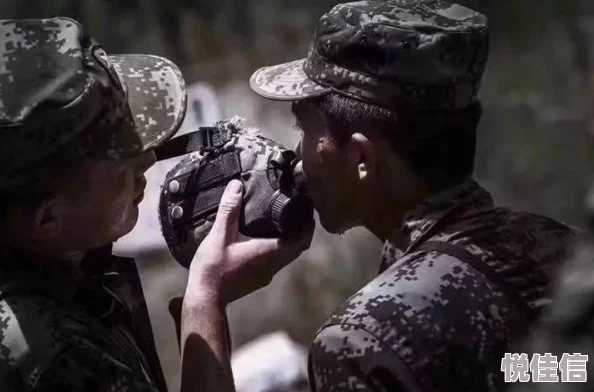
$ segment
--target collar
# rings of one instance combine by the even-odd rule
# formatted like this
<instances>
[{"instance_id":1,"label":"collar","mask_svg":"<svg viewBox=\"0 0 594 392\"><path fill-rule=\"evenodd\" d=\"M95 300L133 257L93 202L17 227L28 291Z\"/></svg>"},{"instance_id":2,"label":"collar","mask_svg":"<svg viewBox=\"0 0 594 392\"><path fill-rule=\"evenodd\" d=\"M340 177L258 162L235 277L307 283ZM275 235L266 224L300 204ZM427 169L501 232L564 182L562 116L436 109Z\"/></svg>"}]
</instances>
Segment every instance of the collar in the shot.
<instances>
[{"instance_id":1,"label":"collar","mask_svg":"<svg viewBox=\"0 0 594 392\"><path fill-rule=\"evenodd\" d=\"M67 302L72 301L86 279L108 274L115 270L120 258L112 255L112 244L104 247L90 251L79 263L71 261L45 257L31 252L9 248L3 248L0 263L0 296L10 291L30 291L41 292L45 295Z\"/></svg>"},{"instance_id":2,"label":"collar","mask_svg":"<svg viewBox=\"0 0 594 392\"><path fill-rule=\"evenodd\" d=\"M412 210L405 214L401 224L390 236L387 241L400 250L403 256L419 244L440 230L453 218L460 219L469 208L476 208L493 207L494 203L490 194L473 179L469 178L463 182L431 196L418 203Z\"/></svg>"}]
</instances>

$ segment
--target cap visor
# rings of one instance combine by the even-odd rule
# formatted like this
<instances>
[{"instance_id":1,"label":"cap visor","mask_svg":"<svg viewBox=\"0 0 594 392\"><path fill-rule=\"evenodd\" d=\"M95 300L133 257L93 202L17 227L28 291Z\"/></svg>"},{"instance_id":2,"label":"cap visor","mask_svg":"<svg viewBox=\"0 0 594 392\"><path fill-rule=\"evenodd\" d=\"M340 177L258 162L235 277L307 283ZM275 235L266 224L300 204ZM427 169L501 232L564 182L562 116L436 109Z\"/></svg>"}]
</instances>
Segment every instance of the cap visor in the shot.
<instances>
[{"instance_id":1,"label":"cap visor","mask_svg":"<svg viewBox=\"0 0 594 392\"><path fill-rule=\"evenodd\" d=\"M316 83L309 78L304 71L303 66L306 60L301 59L294 61L278 65L261 68L255 72L250 79L250 87L258 94L269 99L287 101L293 101L323 95L328 93L331 90Z\"/></svg>"},{"instance_id":2,"label":"cap visor","mask_svg":"<svg viewBox=\"0 0 594 392\"><path fill-rule=\"evenodd\" d=\"M150 149L171 138L180 127L185 116L187 100L186 96L185 81L178 67L171 61L158 56L148 55L132 55L109 55L109 60L114 67L120 78L126 86L128 96L129 106L136 125L136 130L142 141L145 150Z\"/></svg>"}]
</instances>

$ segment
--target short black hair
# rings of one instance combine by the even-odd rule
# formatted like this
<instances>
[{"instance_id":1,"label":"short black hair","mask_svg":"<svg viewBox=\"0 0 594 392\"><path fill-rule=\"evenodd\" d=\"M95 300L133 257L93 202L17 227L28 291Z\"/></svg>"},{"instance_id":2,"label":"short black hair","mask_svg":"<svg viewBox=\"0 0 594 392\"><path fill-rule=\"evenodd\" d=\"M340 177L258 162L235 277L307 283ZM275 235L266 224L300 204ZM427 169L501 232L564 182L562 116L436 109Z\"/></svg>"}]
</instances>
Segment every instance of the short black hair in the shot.
<instances>
[{"instance_id":1,"label":"short black hair","mask_svg":"<svg viewBox=\"0 0 594 392\"><path fill-rule=\"evenodd\" d=\"M433 193L463 181L473 174L476 145L476 131L482 112L482 106L478 101L463 109L447 111L427 111L407 109L391 109L336 93L331 93L308 100L319 108L326 122L327 130L331 136L339 142L346 140L354 133L372 131L381 133L389 142L392 148L405 159L412 169L426 184Z\"/></svg>"}]
</instances>

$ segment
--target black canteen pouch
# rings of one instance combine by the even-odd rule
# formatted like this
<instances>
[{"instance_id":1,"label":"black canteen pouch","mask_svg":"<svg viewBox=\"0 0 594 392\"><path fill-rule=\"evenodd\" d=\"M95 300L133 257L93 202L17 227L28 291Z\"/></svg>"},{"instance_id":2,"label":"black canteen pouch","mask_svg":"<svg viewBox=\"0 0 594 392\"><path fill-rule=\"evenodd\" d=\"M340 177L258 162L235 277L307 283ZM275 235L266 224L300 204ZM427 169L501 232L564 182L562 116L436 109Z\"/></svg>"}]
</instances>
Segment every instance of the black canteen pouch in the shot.
<instances>
[{"instance_id":1,"label":"black canteen pouch","mask_svg":"<svg viewBox=\"0 0 594 392\"><path fill-rule=\"evenodd\" d=\"M261 136L258 130L244 126L244 120L238 117L216 123L213 127L202 127L197 131L174 138L154 150L159 161L188 153L178 164L167 173L161 192L158 212L162 233L170 251L179 264L188 268L201 241L193 234L199 231L203 233L208 232L217 212L224 189L231 180L238 179L243 183L243 200L239 231L243 236L255 238L283 238L297 235L313 218L313 204L307 193L302 173L301 162L296 153L271 140Z\"/></svg>"}]
</instances>

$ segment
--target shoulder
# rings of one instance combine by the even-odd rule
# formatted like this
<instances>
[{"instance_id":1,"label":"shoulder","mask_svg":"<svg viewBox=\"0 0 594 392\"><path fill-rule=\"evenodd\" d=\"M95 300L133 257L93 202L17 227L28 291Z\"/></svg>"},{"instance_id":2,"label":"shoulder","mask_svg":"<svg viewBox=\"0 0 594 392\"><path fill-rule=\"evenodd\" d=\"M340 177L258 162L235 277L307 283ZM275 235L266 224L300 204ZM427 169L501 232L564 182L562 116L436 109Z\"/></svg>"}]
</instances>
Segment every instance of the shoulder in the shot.
<instances>
[{"instance_id":1,"label":"shoulder","mask_svg":"<svg viewBox=\"0 0 594 392\"><path fill-rule=\"evenodd\" d=\"M443 366L450 368L460 363L472 363L476 370L475 374L484 374L486 369L496 360L500 360L499 351L507 345L513 319L518 317L517 311L511 308L507 297L496 289L484 276L457 258L434 252L415 252L404 257L350 298L331 316L318 335L318 353L322 353L319 347L333 347L325 341L335 341L340 343L340 335L345 343L353 342L353 336L359 336L359 329L367 332L384 347L392 352L418 374L432 375L439 379ZM462 370L458 369L454 372L461 379L472 379ZM366 342L375 341L367 336ZM368 346L367 351L374 353Z\"/></svg>"},{"instance_id":2,"label":"shoulder","mask_svg":"<svg viewBox=\"0 0 594 392\"><path fill-rule=\"evenodd\" d=\"M421 389L418 385L413 374L409 368L391 348L371 333L360 327L352 325L344 324L340 325L332 325L322 329L316 336L311 345L309 353L309 367L310 379L313 389L319 391L358 391L381 390L405 391L417 391Z\"/></svg>"},{"instance_id":3,"label":"shoulder","mask_svg":"<svg viewBox=\"0 0 594 392\"><path fill-rule=\"evenodd\" d=\"M486 296L494 298L493 287L482 275L462 261L449 255L423 251L411 253L400 259L389 268L348 299L327 321L326 325L338 324L355 325L362 327L379 337L393 336L396 331L400 335L425 333L430 337L434 335L432 323L440 325L447 321L451 324L468 317L468 309L480 306Z\"/></svg>"},{"instance_id":4,"label":"shoulder","mask_svg":"<svg viewBox=\"0 0 594 392\"><path fill-rule=\"evenodd\" d=\"M448 240L453 236L488 246L494 246L502 248L515 248L519 254L528 253L537 248L540 255L544 251L553 252L568 248L568 245L573 245L578 230L563 223L541 215L526 212L514 211L507 208L498 207L485 211L469 211L443 233L439 234L435 239L442 240Z\"/></svg>"},{"instance_id":5,"label":"shoulder","mask_svg":"<svg viewBox=\"0 0 594 392\"><path fill-rule=\"evenodd\" d=\"M539 253L546 251L553 253L557 253L561 252L566 255L575 243L579 230L563 223L547 217L531 213L523 212L509 212L508 216L506 220L507 225L503 225L498 229L503 233L511 233L506 236L511 240L511 244L523 243L528 250L539 249ZM513 241L515 237L517 240Z\"/></svg>"},{"instance_id":6,"label":"shoulder","mask_svg":"<svg viewBox=\"0 0 594 392\"><path fill-rule=\"evenodd\" d=\"M118 357L114 357L106 347L104 331L90 318L77 308L48 298L32 295L18 295L0 300L0 374L7 375L23 384L27 390L44 391L62 390L67 391L152 391L157 390L151 381L129 367Z\"/></svg>"},{"instance_id":7,"label":"shoulder","mask_svg":"<svg viewBox=\"0 0 594 392\"><path fill-rule=\"evenodd\" d=\"M41 296L28 294L10 296L0 299L0 371L11 371L20 373L25 378L50 363L64 347L71 345L75 336L80 336L82 331L86 328L84 318L77 310L61 304L54 300Z\"/></svg>"},{"instance_id":8,"label":"shoulder","mask_svg":"<svg viewBox=\"0 0 594 392\"><path fill-rule=\"evenodd\" d=\"M549 217L533 213L521 211L514 211L506 209L507 213L507 220L512 223L522 226L528 227L543 235L557 234L568 235L572 235L577 230L562 222L556 220Z\"/></svg>"},{"instance_id":9,"label":"shoulder","mask_svg":"<svg viewBox=\"0 0 594 392\"><path fill-rule=\"evenodd\" d=\"M158 392L155 384L144 374L136 372L99 350L90 349L80 345L64 346L45 367L41 368L30 377L30 383L35 391L62 391L85 392L89 391L102 392L122 392L126 391L145 392Z\"/></svg>"}]
</instances>

